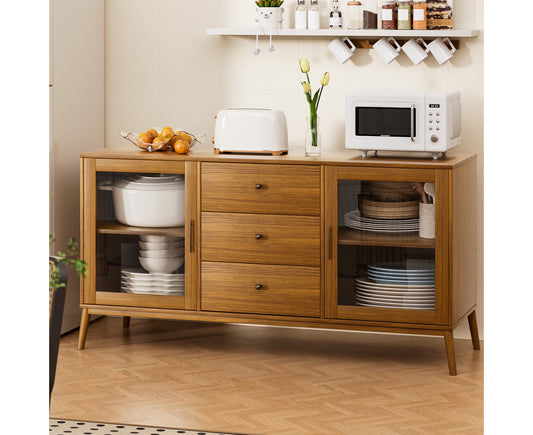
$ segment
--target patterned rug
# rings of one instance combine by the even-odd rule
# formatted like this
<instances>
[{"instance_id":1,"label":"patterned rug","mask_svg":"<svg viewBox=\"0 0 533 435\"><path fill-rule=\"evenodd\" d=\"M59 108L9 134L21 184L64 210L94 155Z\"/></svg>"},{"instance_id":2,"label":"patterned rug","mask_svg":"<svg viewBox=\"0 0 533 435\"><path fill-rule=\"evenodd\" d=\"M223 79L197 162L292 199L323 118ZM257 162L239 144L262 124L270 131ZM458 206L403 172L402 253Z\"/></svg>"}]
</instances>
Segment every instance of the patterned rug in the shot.
<instances>
[{"instance_id":1,"label":"patterned rug","mask_svg":"<svg viewBox=\"0 0 533 435\"><path fill-rule=\"evenodd\" d=\"M239 435L233 434L217 432L207 432L201 431L141 426L116 424L112 423L99 423L95 422L79 421L56 419L49 419L50 426L49 435L118 435L132 434L149 435L168 435L172 434L199 435Z\"/></svg>"}]
</instances>

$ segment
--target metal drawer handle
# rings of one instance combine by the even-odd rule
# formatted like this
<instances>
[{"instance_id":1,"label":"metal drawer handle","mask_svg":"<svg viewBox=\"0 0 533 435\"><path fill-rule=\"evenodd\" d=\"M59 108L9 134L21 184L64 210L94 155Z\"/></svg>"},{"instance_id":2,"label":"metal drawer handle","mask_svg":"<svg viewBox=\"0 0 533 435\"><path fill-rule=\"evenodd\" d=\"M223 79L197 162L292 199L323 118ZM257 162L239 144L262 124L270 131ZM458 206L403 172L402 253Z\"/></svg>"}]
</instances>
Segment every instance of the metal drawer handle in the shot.
<instances>
[{"instance_id":1,"label":"metal drawer handle","mask_svg":"<svg viewBox=\"0 0 533 435\"><path fill-rule=\"evenodd\" d=\"M256 284L255 287L256 290L261 290L263 286L261 285L263 284Z\"/></svg>"},{"instance_id":2,"label":"metal drawer handle","mask_svg":"<svg viewBox=\"0 0 533 435\"><path fill-rule=\"evenodd\" d=\"M256 189L259 190L263 188L263 185L261 183L257 183L255 186Z\"/></svg>"},{"instance_id":3,"label":"metal drawer handle","mask_svg":"<svg viewBox=\"0 0 533 435\"><path fill-rule=\"evenodd\" d=\"M258 241L259 240L263 237L263 235L259 233L255 235L255 237Z\"/></svg>"}]
</instances>

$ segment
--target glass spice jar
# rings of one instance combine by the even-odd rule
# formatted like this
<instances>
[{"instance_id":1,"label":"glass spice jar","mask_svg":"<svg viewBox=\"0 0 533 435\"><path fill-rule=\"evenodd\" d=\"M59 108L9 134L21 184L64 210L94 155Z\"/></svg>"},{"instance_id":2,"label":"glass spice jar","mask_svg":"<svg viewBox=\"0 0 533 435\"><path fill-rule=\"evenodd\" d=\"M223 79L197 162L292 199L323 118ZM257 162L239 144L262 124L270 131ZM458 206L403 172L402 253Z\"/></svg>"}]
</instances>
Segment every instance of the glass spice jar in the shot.
<instances>
[{"instance_id":1,"label":"glass spice jar","mask_svg":"<svg viewBox=\"0 0 533 435\"><path fill-rule=\"evenodd\" d=\"M414 0L412 8L412 29L422 30L427 28L426 13L426 0Z\"/></svg>"},{"instance_id":2,"label":"glass spice jar","mask_svg":"<svg viewBox=\"0 0 533 435\"><path fill-rule=\"evenodd\" d=\"M382 29L397 29L397 4L396 0L383 0L382 3L381 15L382 23Z\"/></svg>"},{"instance_id":3,"label":"glass spice jar","mask_svg":"<svg viewBox=\"0 0 533 435\"><path fill-rule=\"evenodd\" d=\"M346 9L346 28L351 29L357 30L362 28L362 3L359 1L348 1Z\"/></svg>"},{"instance_id":4,"label":"glass spice jar","mask_svg":"<svg viewBox=\"0 0 533 435\"><path fill-rule=\"evenodd\" d=\"M377 29L378 13L377 0L363 0L363 29Z\"/></svg>"},{"instance_id":5,"label":"glass spice jar","mask_svg":"<svg viewBox=\"0 0 533 435\"><path fill-rule=\"evenodd\" d=\"M398 11L398 30L411 30L411 0L399 0Z\"/></svg>"}]
</instances>

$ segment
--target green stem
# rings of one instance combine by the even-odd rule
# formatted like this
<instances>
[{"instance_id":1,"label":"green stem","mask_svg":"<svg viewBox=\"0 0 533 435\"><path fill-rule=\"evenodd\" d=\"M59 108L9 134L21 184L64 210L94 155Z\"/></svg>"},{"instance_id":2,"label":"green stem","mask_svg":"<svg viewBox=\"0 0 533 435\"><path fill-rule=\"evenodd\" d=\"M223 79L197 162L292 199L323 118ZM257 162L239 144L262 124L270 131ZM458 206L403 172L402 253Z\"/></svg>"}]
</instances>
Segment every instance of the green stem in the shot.
<instances>
[{"instance_id":1,"label":"green stem","mask_svg":"<svg viewBox=\"0 0 533 435\"><path fill-rule=\"evenodd\" d=\"M314 148L318 146L318 139L317 118L317 114L316 109L311 103L310 105L310 128L311 140L311 144Z\"/></svg>"},{"instance_id":2,"label":"green stem","mask_svg":"<svg viewBox=\"0 0 533 435\"><path fill-rule=\"evenodd\" d=\"M319 95L316 103L316 109L317 111L318 107L321 97L323 89L324 86L322 85L319 91Z\"/></svg>"}]
</instances>

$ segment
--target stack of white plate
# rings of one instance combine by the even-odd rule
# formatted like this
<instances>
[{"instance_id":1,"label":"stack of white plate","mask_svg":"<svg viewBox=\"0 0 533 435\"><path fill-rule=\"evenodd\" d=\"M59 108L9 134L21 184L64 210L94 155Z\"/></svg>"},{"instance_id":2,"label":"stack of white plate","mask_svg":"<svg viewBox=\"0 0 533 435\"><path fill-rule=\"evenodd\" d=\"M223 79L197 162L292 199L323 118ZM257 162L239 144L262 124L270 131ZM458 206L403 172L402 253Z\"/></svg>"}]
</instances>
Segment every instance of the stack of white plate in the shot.
<instances>
[{"instance_id":1,"label":"stack of white plate","mask_svg":"<svg viewBox=\"0 0 533 435\"><path fill-rule=\"evenodd\" d=\"M141 268L122 269L121 280L121 290L126 293L142 294L163 295L183 296L185 289L184 274L160 274L148 273Z\"/></svg>"},{"instance_id":2,"label":"stack of white plate","mask_svg":"<svg viewBox=\"0 0 533 435\"><path fill-rule=\"evenodd\" d=\"M435 275L434 262L430 260L408 260L407 262L374 264L368 266L368 276L356 278L355 289L355 295L356 303L361 306L393 308L424 309L434 310L435 306Z\"/></svg>"},{"instance_id":3,"label":"stack of white plate","mask_svg":"<svg viewBox=\"0 0 533 435\"><path fill-rule=\"evenodd\" d=\"M150 235L141 235L139 243L140 248L139 253L139 261L142 267L151 273L166 274L170 274L178 270L184 264L184 239L177 237Z\"/></svg>"},{"instance_id":4,"label":"stack of white plate","mask_svg":"<svg viewBox=\"0 0 533 435\"><path fill-rule=\"evenodd\" d=\"M348 227L364 231L393 233L414 232L419 232L419 218L397 219L380 219L362 216L359 210L354 210L346 213L344 216L344 224Z\"/></svg>"}]
</instances>

